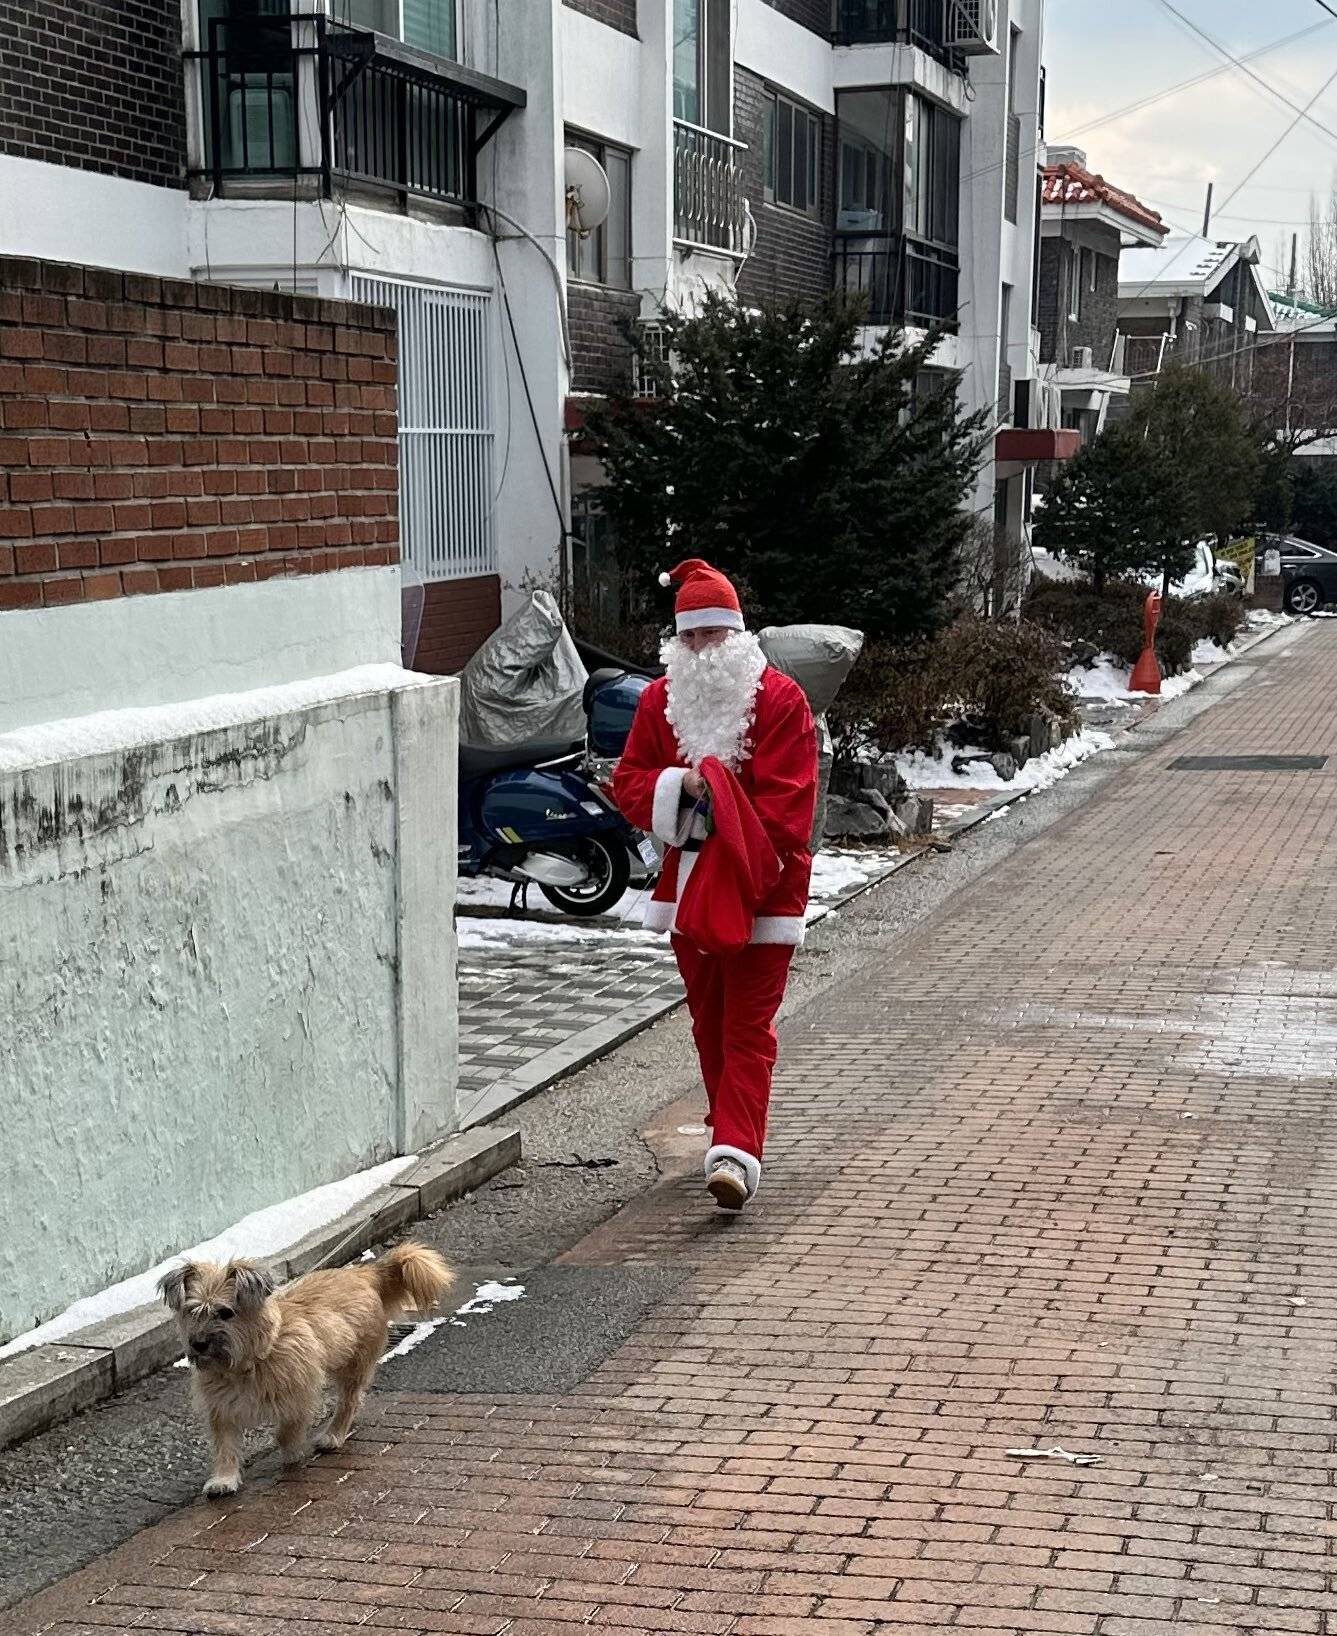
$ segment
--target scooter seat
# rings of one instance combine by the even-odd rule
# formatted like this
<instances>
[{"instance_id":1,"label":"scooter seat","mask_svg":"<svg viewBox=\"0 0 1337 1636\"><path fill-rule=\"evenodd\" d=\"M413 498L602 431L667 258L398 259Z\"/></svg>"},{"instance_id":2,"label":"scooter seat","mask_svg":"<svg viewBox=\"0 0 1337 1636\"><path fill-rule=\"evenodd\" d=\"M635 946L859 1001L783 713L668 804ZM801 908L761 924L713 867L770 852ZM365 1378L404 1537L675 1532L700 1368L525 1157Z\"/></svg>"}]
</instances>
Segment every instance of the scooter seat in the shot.
<instances>
[{"instance_id":1,"label":"scooter seat","mask_svg":"<svg viewBox=\"0 0 1337 1636\"><path fill-rule=\"evenodd\" d=\"M460 777L467 780L495 774L515 768L532 767L558 760L580 753L583 747L581 741L548 740L536 741L501 749L460 744L458 756Z\"/></svg>"}]
</instances>

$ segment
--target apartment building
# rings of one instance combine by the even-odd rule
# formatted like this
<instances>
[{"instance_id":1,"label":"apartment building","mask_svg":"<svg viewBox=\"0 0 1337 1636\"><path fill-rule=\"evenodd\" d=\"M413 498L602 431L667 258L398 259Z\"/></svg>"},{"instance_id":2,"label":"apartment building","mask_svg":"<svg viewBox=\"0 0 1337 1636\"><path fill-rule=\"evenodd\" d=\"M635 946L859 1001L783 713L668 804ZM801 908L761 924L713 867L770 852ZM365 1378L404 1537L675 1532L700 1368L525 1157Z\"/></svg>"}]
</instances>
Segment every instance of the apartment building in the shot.
<instances>
[{"instance_id":1,"label":"apartment building","mask_svg":"<svg viewBox=\"0 0 1337 1636\"><path fill-rule=\"evenodd\" d=\"M399 538L405 565L425 582L426 607L414 663L427 670L455 670L532 584L562 585L598 528L598 471L576 440L584 397L626 386L631 365L625 328L715 289L746 299L862 290L872 325L945 326L936 366L956 374L963 408L988 410L991 444L972 504L1019 546L1036 465L1064 452L1056 396L1040 370L1037 294L1044 0L382 0L134 0L119 6L0 0L8 104L0 130L0 252L389 307L397 317ZM612 209L594 233L569 233L564 169L568 149L593 153L609 179ZM383 615L399 591L390 565L378 594ZM292 619L322 624L303 598Z\"/></svg>"},{"instance_id":2,"label":"apartment building","mask_svg":"<svg viewBox=\"0 0 1337 1636\"><path fill-rule=\"evenodd\" d=\"M707 282L748 299L817 297L835 288L864 294L871 330L945 328L934 369L955 374L962 408L987 412L990 443L972 503L1015 552L1022 546L1035 470L1076 446L1059 425L1058 398L1041 376L1036 299L1039 244L1038 161L1043 153L1043 0L711 0L672 0L675 215L670 260L641 267L654 281L627 280L627 307L591 293L575 258L567 265L576 356L569 424L579 425L579 395L626 385L628 365L616 319L627 310L651 324L662 300L688 301ZM597 468L578 454L572 465L577 533L599 548ZM716 208L694 223L684 205L698 196L691 167L700 161ZM643 149L631 161L633 186L652 186ZM582 0L582 9L610 21L608 0ZM640 52L651 51L641 0Z\"/></svg>"}]
</instances>

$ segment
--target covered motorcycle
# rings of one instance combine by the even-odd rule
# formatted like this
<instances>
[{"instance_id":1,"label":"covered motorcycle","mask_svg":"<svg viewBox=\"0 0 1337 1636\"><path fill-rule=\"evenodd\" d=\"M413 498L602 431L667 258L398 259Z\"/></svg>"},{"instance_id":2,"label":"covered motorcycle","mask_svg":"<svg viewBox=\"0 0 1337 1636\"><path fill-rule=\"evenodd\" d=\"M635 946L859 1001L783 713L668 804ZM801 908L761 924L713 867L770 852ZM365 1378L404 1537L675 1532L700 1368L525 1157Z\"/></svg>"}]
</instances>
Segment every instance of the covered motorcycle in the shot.
<instances>
[{"instance_id":1,"label":"covered motorcycle","mask_svg":"<svg viewBox=\"0 0 1337 1636\"><path fill-rule=\"evenodd\" d=\"M554 598L547 591L537 591L481 647L460 673L460 740L463 745L507 750L530 742L563 740L573 744L583 739L586 721L581 697L588 677Z\"/></svg>"}]
</instances>

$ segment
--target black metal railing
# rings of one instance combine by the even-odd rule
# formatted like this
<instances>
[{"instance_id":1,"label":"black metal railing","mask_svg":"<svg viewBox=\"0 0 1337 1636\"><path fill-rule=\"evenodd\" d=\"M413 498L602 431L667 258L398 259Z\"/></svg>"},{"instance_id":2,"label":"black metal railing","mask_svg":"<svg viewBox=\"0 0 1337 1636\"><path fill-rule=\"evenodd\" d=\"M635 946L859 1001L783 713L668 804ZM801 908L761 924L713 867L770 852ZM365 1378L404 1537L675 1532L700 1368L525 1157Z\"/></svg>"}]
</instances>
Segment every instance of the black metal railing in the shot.
<instances>
[{"instance_id":1,"label":"black metal railing","mask_svg":"<svg viewBox=\"0 0 1337 1636\"><path fill-rule=\"evenodd\" d=\"M902 324L914 327L942 326L955 329L958 311L959 260L957 252L905 236L874 240L861 236L857 238L837 238L834 253L834 287L846 293L864 295L870 324Z\"/></svg>"},{"instance_id":2,"label":"black metal railing","mask_svg":"<svg viewBox=\"0 0 1337 1636\"><path fill-rule=\"evenodd\" d=\"M737 162L738 153L745 151L744 144L681 120L674 122L674 237L680 243L741 254L746 250L747 214Z\"/></svg>"},{"instance_id":3,"label":"black metal railing","mask_svg":"<svg viewBox=\"0 0 1337 1636\"><path fill-rule=\"evenodd\" d=\"M895 43L914 45L955 71L964 74L967 67L967 57L950 43L949 18L950 0L834 0L833 41L840 45Z\"/></svg>"},{"instance_id":4,"label":"black metal railing","mask_svg":"<svg viewBox=\"0 0 1337 1636\"><path fill-rule=\"evenodd\" d=\"M371 32L343 26L316 14L211 18L204 51L197 52L206 126L205 172L219 192L241 178L312 176L328 195L335 179L404 197L411 195L469 208L477 201L477 155L511 109L524 103L524 93Z\"/></svg>"}]
</instances>

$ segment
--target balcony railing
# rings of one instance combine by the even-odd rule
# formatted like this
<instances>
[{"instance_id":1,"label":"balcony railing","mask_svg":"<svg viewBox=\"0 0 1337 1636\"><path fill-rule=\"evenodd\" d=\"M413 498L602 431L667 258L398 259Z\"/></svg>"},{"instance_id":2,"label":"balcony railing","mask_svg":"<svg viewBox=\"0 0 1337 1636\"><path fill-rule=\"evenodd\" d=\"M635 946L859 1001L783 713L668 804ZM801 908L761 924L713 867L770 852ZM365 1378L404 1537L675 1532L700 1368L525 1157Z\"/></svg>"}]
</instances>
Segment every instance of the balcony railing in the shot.
<instances>
[{"instance_id":1,"label":"balcony railing","mask_svg":"<svg viewBox=\"0 0 1337 1636\"><path fill-rule=\"evenodd\" d=\"M747 215L736 158L745 145L681 120L674 122L674 235L679 244L742 256L746 249Z\"/></svg>"},{"instance_id":2,"label":"balcony railing","mask_svg":"<svg viewBox=\"0 0 1337 1636\"><path fill-rule=\"evenodd\" d=\"M211 18L204 51L191 54L199 61L206 134L206 173L219 193L238 180L310 176L328 196L336 179L404 198L410 195L468 208L477 201L477 155L509 112L526 101L523 92L378 34L333 23L322 14Z\"/></svg>"},{"instance_id":3,"label":"balcony railing","mask_svg":"<svg viewBox=\"0 0 1337 1636\"><path fill-rule=\"evenodd\" d=\"M958 253L904 236L877 241L864 238L837 239L835 248L834 287L850 294L860 293L866 298L869 324L900 324L917 328L937 327L957 328L959 266Z\"/></svg>"},{"instance_id":4,"label":"balcony railing","mask_svg":"<svg viewBox=\"0 0 1337 1636\"><path fill-rule=\"evenodd\" d=\"M959 50L949 44L948 19L949 0L834 0L833 39L837 45L879 44L884 43L914 45L958 73L965 73L968 61Z\"/></svg>"}]
</instances>

